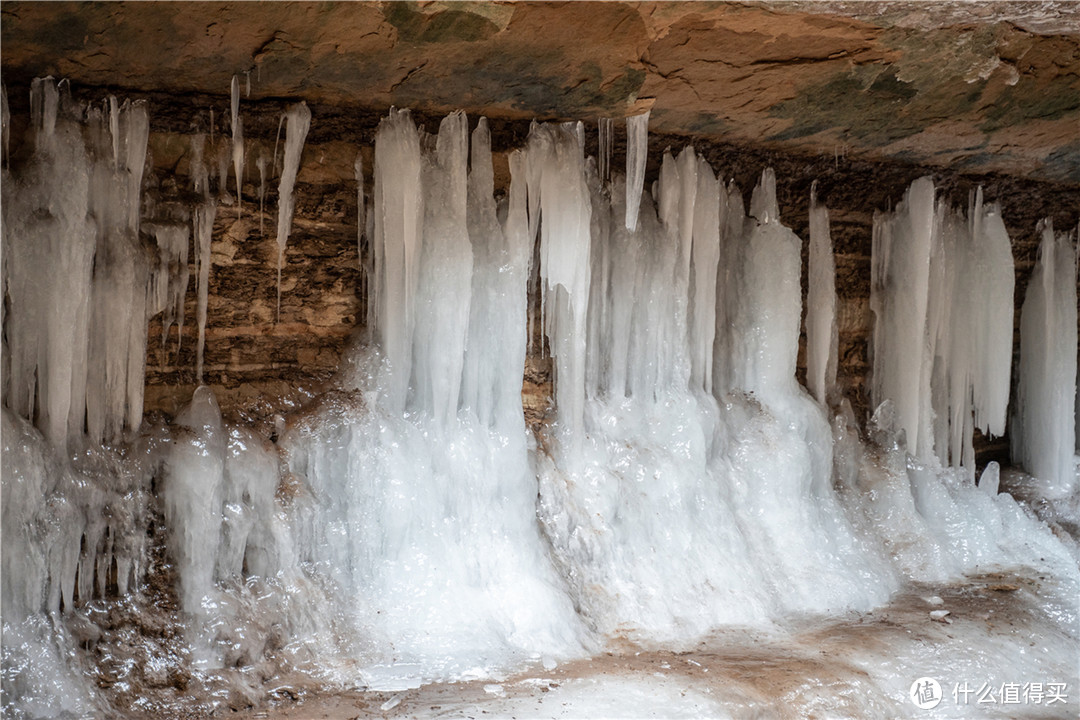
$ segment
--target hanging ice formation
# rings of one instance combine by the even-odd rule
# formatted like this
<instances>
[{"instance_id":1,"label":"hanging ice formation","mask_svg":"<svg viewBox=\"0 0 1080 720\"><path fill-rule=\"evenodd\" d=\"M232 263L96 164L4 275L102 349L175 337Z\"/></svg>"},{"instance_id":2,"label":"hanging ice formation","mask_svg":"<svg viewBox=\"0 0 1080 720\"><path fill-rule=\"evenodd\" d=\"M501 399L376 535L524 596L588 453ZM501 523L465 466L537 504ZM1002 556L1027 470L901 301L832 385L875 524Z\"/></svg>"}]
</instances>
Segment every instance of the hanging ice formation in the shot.
<instances>
[{"instance_id":1,"label":"hanging ice formation","mask_svg":"<svg viewBox=\"0 0 1080 720\"><path fill-rule=\"evenodd\" d=\"M231 85L231 121L232 143L232 160L234 167L237 201L237 216L240 217L242 213L242 193L244 162L244 153L242 123L239 114L239 78L234 74ZM247 90L250 94L250 83Z\"/></svg>"},{"instance_id":2,"label":"hanging ice formation","mask_svg":"<svg viewBox=\"0 0 1080 720\"><path fill-rule=\"evenodd\" d=\"M827 208L816 200L816 181L811 188L808 287L806 322L807 346L807 381L808 389L818 402L824 404L836 382L838 358L838 332L836 312L835 265Z\"/></svg>"},{"instance_id":3,"label":"hanging ice formation","mask_svg":"<svg viewBox=\"0 0 1080 720\"><path fill-rule=\"evenodd\" d=\"M1019 378L1015 416L1011 426L1012 458L1037 478L1040 494L1050 499L1060 499L1075 492L1077 485L1076 435L1077 351L1077 250L1067 234L1055 234L1052 223L1047 219L1040 226L1041 240L1037 260L1028 285L1021 312Z\"/></svg>"},{"instance_id":4,"label":"hanging ice formation","mask_svg":"<svg viewBox=\"0 0 1080 720\"><path fill-rule=\"evenodd\" d=\"M648 144L648 124L650 111L639 115L628 117L626 121L627 135L626 174L626 215L625 220L626 228L632 232L636 229L637 213L643 188Z\"/></svg>"},{"instance_id":5,"label":"hanging ice formation","mask_svg":"<svg viewBox=\"0 0 1080 720\"><path fill-rule=\"evenodd\" d=\"M560 658L580 652L581 625L544 549L535 514L536 487L527 447L520 396L525 349L527 230L522 161L511 159L514 177L504 223L496 219L488 130L482 120L473 135L472 171L466 176L469 138L464 114L446 117L428 151L408 113L394 111L379 126L375 146L373 319L381 351L357 350L343 366L343 388L359 391L328 412L314 414L285 439L292 472L305 479L317 501L312 537L300 554L328 569L350 604L349 616L367 642L365 680L367 686L391 688L425 679L460 677L464 671L484 672L544 654Z\"/></svg>"},{"instance_id":6,"label":"hanging ice formation","mask_svg":"<svg viewBox=\"0 0 1080 720\"><path fill-rule=\"evenodd\" d=\"M875 216L874 229L871 307L875 315L872 400L876 406L887 399L895 404L897 424L905 432L907 448L923 461L935 458L944 464L974 472L973 427L998 436L1004 432L1012 349L1013 265L1010 242L997 206L984 207L980 188L972 197L967 220L962 212L950 210L944 202L935 202L931 178L916 179L894 213Z\"/></svg>"},{"instance_id":7,"label":"hanging ice formation","mask_svg":"<svg viewBox=\"0 0 1080 720\"><path fill-rule=\"evenodd\" d=\"M305 102L300 102L290 107L283 118L287 120L286 136L283 165L279 182L277 236L278 256L277 305L277 316L280 316L281 265L283 261L285 248L289 237L295 207L293 193L304 143L310 126L311 114Z\"/></svg>"},{"instance_id":8,"label":"hanging ice formation","mask_svg":"<svg viewBox=\"0 0 1080 720\"><path fill-rule=\"evenodd\" d=\"M4 182L4 287L10 304L4 321L8 346L5 353L6 405L17 414L34 420L55 447L64 448L85 435L92 444L119 441L125 431L137 430L142 420L144 371L151 272L139 240L141 187L149 126L145 105L111 102L104 109L93 107L86 112L90 146L84 145L76 119L77 108L64 106L52 78L34 81L31 100L34 154L27 172Z\"/></svg>"},{"instance_id":9,"label":"hanging ice formation","mask_svg":"<svg viewBox=\"0 0 1080 720\"><path fill-rule=\"evenodd\" d=\"M826 213L812 202L810 293L816 300L808 320L816 401L794 379L801 316L800 239L781 223L773 172L764 171L749 204L691 148L665 155L651 194L635 171L648 139L634 132L630 179L614 171L607 186L577 124L534 125L525 149L509 153L509 193L496 201L488 125L453 113L432 137L417 129L407 111L392 111L376 133L371 210L357 217L372 252L368 310L374 340L346 352L334 388L280 424L277 442L223 420L212 390L201 386L171 426L148 422L138 434L139 404L147 315L163 311L163 325L182 322L186 226L158 220L143 227L158 242L153 267L137 268L138 193L147 125L144 108L128 105L92 112L89 150L51 82L34 87L35 154L17 177L3 170L4 386L2 478L4 658L3 710L37 716L89 713L102 699L79 669L103 643L136 668L147 658L120 633L100 626L101 608L134 608L164 622L171 666L184 668L203 715L232 693L257 702L289 672L341 687L398 689L432 681L495 676L592 652L615 637L688 649L721 626L739 625L780 631L788 617L869 609L910 581L941 581L1019 564L1047 571L1041 592L1049 614L1075 627L1080 576L1073 551L999 487L996 464L974 485L970 448L972 427L1000 433L1008 398L1012 260L999 211L974 195L966 218L935 201L931 181L917 180L896 212L876 219L873 267L876 410L865 442L846 401L827 406L835 333ZM1064 480L1029 457L1068 458L1066 411L1045 397L1074 398L1076 250L1048 230L1023 313L1018 453L1060 495ZM543 331L554 362L554 419L533 435L526 429L521 398L531 270L539 277ZM215 202L209 197L201 136L192 140L191 178L206 200L193 209L201 380ZM309 112L290 109L279 208L279 249L287 237ZM92 440L75 460L56 454L74 433ZM153 564L167 556L176 580Z\"/></svg>"}]
</instances>

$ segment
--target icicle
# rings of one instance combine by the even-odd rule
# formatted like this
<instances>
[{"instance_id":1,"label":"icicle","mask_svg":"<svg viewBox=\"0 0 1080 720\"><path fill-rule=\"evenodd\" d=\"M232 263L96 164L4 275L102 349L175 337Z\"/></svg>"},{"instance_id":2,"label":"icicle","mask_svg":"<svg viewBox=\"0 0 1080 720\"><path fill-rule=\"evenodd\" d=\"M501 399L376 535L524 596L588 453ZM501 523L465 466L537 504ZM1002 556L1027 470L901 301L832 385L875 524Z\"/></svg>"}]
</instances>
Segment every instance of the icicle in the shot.
<instances>
[{"instance_id":1,"label":"icicle","mask_svg":"<svg viewBox=\"0 0 1080 720\"><path fill-rule=\"evenodd\" d=\"M192 155L189 167L189 173L195 193L202 193L205 197L209 198L209 187L208 174L203 160L206 140L206 136L200 132L191 136L190 143Z\"/></svg>"},{"instance_id":2,"label":"icicle","mask_svg":"<svg viewBox=\"0 0 1080 720\"><path fill-rule=\"evenodd\" d=\"M170 328L175 324L178 328L177 341L177 355L179 353L183 330L186 291L189 280L189 270L188 259L191 228L186 224L168 224L148 226L147 231L156 239L159 255L159 266L153 277L153 304L149 311L151 315L162 312L162 348L164 352Z\"/></svg>"},{"instance_id":3,"label":"icicle","mask_svg":"<svg viewBox=\"0 0 1080 720\"><path fill-rule=\"evenodd\" d=\"M211 247L216 210L216 205L212 200L195 207L193 220L195 237L198 251L196 262L198 300L197 305L198 338L196 368L196 383L203 385L204 353L208 303L208 287L211 262Z\"/></svg>"},{"instance_id":4,"label":"icicle","mask_svg":"<svg viewBox=\"0 0 1080 720\"><path fill-rule=\"evenodd\" d=\"M364 231L366 226L365 211L364 180L363 160L362 153L358 150L354 163L354 173L357 184L357 248L358 262L362 271L364 266L363 261L363 243Z\"/></svg>"},{"instance_id":5,"label":"icicle","mask_svg":"<svg viewBox=\"0 0 1080 720\"><path fill-rule=\"evenodd\" d=\"M217 148L217 174L218 190L221 204L231 204L232 200L228 193L227 184L228 170L231 157L231 153L230 146L222 139Z\"/></svg>"},{"instance_id":6,"label":"icicle","mask_svg":"<svg viewBox=\"0 0 1080 720\"><path fill-rule=\"evenodd\" d=\"M997 203L983 207L982 190L979 186L970 213L974 246L973 258L974 266L967 271L971 277L979 278L975 284L980 290L978 298L973 298L974 308L973 328L975 333L973 399L975 414L974 424L984 434L1000 436L1005 432L1013 349L1013 320L1015 273L1012 246Z\"/></svg>"},{"instance_id":7,"label":"icicle","mask_svg":"<svg viewBox=\"0 0 1080 720\"><path fill-rule=\"evenodd\" d=\"M117 98L114 96L110 96L107 101L110 131L110 135L112 143L112 149L113 163L114 167L118 167L120 163L120 149L119 110Z\"/></svg>"},{"instance_id":8,"label":"icicle","mask_svg":"<svg viewBox=\"0 0 1080 720\"><path fill-rule=\"evenodd\" d=\"M6 84L0 83L0 142L2 142L3 160L5 167L10 168L10 113L6 88Z\"/></svg>"},{"instance_id":9,"label":"icicle","mask_svg":"<svg viewBox=\"0 0 1080 720\"><path fill-rule=\"evenodd\" d=\"M807 382L811 393L819 403L826 404L836 380L838 357L838 333L836 313L835 262L829 224L828 209L817 200L817 181L812 184L809 215L810 230L808 275L809 279L806 318L807 350Z\"/></svg>"},{"instance_id":10,"label":"icicle","mask_svg":"<svg viewBox=\"0 0 1080 720\"><path fill-rule=\"evenodd\" d=\"M294 211L294 202L293 193L304 143L310 126L311 113L304 101L290 107L286 114L288 120L282 173L279 184L277 236L278 256L277 305L276 317L280 320L281 269Z\"/></svg>"},{"instance_id":11,"label":"icicle","mask_svg":"<svg viewBox=\"0 0 1080 720\"><path fill-rule=\"evenodd\" d=\"M749 215L763 224L773 222L780 222L779 211L775 185L775 174L772 168L766 168L763 172L761 179L752 194Z\"/></svg>"},{"instance_id":12,"label":"icicle","mask_svg":"<svg viewBox=\"0 0 1080 720\"><path fill-rule=\"evenodd\" d=\"M231 85L231 118L232 140L232 158L236 183L237 197L237 214L238 220L242 215L242 195L244 156L242 123L239 115L239 78L234 74Z\"/></svg>"},{"instance_id":13,"label":"icicle","mask_svg":"<svg viewBox=\"0 0 1080 720\"><path fill-rule=\"evenodd\" d=\"M1066 497L1076 490L1075 449L1075 398L1077 390L1077 252L1067 234L1055 235L1051 220L1043 220L1039 229L1042 236L1038 257L1027 288L1021 313L1019 377L1015 418L1011 424L1012 460L1035 476L1041 496L1051 499Z\"/></svg>"},{"instance_id":14,"label":"icicle","mask_svg":"<svg viewBox=\"0 0 1080 720\"><path fill-rule=\"evenodd\" d=\"M612 118L598 118L598 164L599 178L602 183L607 184L611 182L611 161L613 146L613 132L614 122Z\"/></svg>"},{"instance_id":15,"label":"icicle","mask_svg":"<svg viewBox=\"0 0 1080 720\"><path fill-rule=\"evenodd\" d=\"M637 216L644 184L644 180L648 143L648 125L650 110L640 115L627 117L626 170L627 185L626 190L626 212L625 227L632 232L637 228Z\"/></svg>"},{"instance_id":16,"label":"icicle","mask_svg":"<svg viewBox=\"0 0 1080 720\"><path fill-rule=\"evenodd\" d=\"M259 196L259 220L260 236L264 235L264 222L265 216L264 212L267 178L267 166L269 162L269 158L261 152L256 162L260 177Z\"/></svg>"},{"instance_id":17,"label":"icicle","mask_svg":"<svg viewBox=\"0 0 1080 720\"><path fill-rule=\"evenodd\" d=\"M720 202L721 186L705 159L698 159L696 196L693 218L692 270L690 344L692 367L692 387L711 394L713 382L713 353L716 325L717 289L717 276L720 253Z\"/></svg>"}]
</instances>

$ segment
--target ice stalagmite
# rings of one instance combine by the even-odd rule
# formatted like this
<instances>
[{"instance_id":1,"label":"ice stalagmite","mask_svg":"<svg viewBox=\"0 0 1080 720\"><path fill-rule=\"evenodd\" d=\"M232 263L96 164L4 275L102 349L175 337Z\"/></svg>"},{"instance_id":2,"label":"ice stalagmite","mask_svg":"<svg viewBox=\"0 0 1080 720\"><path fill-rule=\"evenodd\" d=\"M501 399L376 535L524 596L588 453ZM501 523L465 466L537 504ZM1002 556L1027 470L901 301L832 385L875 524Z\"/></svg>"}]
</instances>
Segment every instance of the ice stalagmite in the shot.
<instances>
[{"instance_id":1,"label":"ice stalagmite","mask_svg":"<svg viewBox=\"0 0 1080 720\"><path fill-rule=\"evenodd\" d=\"M1066 497L1076 490L1075 401L1077 382L1077 251L1067 233L1056 235L1049 219L1041 222L1039 254L1026 291L1020 322L1020 359L1016 411L1011 427L1012 459L1035 477L1040 495L1052 499Z\"/></svg>"},{"instance_id":2,"label":"ice stalagmite","mask_svg":"<svg viewBox=\"0 0 1080 720\"><path fill-rule=\"evenodd\" d=\"M637 225L637 215L643 188L648 145L648 126L650 111L645 113L627 118L626 169L626 210L625 225L628 230L633 231Z\"/></svg>"},{"instance_id":3,"label":"ice stalagmite","mask_svg":"<svg viewBox=\"0 0 1080 720\"><path fill-rule=\"evenodd\" d=\"M835 265L827 208L817 200L816 183L812 185L810 202L809 277L806 318L807 350L807 387L819 403L826 403L830 392L836 381L837 370L838 334L836 312Z\"/></svg>"},{"instance_id":4,"label":"ice stalagmite","mask_svg":"<svg viewBox=\"0 0 1080 720\"><path fill-rule=\"evenodd\" d=\"M179 599L184 611L204 618L210 613L206 600L214 585L214 564L207 559L217 557L220 536L225 437L220 411L212 391L206 387L198 387L191 402L177 417L177 425L189 431L174 446L168 459L169 475L164 484L164 509L166 521L175 529L170 535L170 551L177 564L180 584Z\"/></svg>"},{"instance_id":5,"label":"ice stalagmite","mask_svg":"<svg viewBox=\"0 0 1080 720\"><path fill-rule=\"evenodd\" d=\"M236 184L237 206L237 213L238 219L242 214L242 191L244 168L244 152L242 122L239 115L239 78L234 74L231 84L231 103L232 159Z\"/></svg>"},{"instance_id":6,"label":"ice stalagmite","mask_svg":"<svg viewBox=\"0 0 1080 720\"><path fill-rule=\"evenodd\" d=\"M895 404L898 426L905 432L908 451L919 457L930 457L934 453L930 436L929 361L925 356L927 308L930 279L930 258L934 225L934 184L928 176L914 181L892 215L875 214L872 250L871 308L875 318L873 336L874 347L871 398L876 407L889 398Z\"/></svg>"},{"instance_id":7,"label":"ice stalagmite","mask_svg":"<svg viewBox=\"0 0 1080 720\"><path fill-rule=\"evenodd\" d=\"M279 184L277 233L278 261L277 315L280 318L280 302L281 268L290 231L295 207L293 193L299 168L303 146L311 123L311 113L304 101L290 107L286 113L287 123L283 164Z\"/></svg>"}]
</instances>

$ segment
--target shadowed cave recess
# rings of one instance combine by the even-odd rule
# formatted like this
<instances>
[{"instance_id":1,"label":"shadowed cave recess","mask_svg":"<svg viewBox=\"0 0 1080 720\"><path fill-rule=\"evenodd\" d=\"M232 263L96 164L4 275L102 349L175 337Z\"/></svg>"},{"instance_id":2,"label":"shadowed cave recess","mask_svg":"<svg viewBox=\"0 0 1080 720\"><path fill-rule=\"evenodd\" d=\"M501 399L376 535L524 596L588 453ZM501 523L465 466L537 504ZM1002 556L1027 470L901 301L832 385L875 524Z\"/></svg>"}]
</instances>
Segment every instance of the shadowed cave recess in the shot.
<instances>
[{"instance_id":1,"label":"shadowed cave recess","mask_svg":"<svg viewBox=\"0 0 1080 720\"><path fill-rule=\"evenodd\" d=\"M1080 709L1080 494L1077 279L1080 214L1080 12L1070 3L218 3L7 3L2 12L2 711L17 718L160 717L1073 717Z\"/></svg>"}]
</instances>

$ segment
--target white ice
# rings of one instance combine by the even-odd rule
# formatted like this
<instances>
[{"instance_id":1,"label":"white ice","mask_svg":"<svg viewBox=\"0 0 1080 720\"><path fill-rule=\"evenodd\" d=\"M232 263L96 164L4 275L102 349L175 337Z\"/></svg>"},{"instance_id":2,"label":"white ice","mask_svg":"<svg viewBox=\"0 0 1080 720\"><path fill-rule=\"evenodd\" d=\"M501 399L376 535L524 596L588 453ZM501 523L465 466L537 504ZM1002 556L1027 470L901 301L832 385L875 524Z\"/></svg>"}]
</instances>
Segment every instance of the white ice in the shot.
<instances>
[{"instance_id":1,"label":"white ice","mask_svg":"<svg viewBox=\"0 0 1080 720\"><path fill-rule=\"evenodd\" d=\"M1043 221L1038 257L1026 291L1020 319L1020 358L1016 413L1011 426L1012 458L1035 477L1039 494L1046 498L1057 499L1069 496L1077 489L1075 403L1077 379L1077 249L1068 234L1055 234L1051 221Z\"/></svg>"},{"instance_id":2,"label":"white ice","mask_svg":"<svg viewBox=\"0 0 1080 720\"><path fill-rule=\"evenodd\" d=\"M277 242L278 248L277 317L280 317L280 305L281 267L292 223L295 206L293 193L300 164L303 146L311 124L311 113L304 101L290 106L284 117L287 121L283 164L279 181L278 198Z\"/></svg>"}]
</instances>

